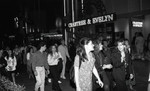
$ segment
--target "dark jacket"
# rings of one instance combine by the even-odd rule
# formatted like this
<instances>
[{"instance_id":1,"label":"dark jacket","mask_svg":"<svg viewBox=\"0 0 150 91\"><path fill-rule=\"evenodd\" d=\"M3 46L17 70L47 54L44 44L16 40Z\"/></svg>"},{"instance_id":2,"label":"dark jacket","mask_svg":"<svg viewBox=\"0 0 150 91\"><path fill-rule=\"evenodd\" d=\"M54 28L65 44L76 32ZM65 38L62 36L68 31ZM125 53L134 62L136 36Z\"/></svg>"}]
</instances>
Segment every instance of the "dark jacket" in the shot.
<instances>
[{"instance_id":1,"label":"dark jacket","mask_svg":"<svg viewBox=\"0 0 150 91\"><path fill-rule=\"evenodd\" d=\"M95 66L97 69L99 74L104 71L102 68L103 65L106 64L110 64L110 62L109 57L105 56L103 52L101 51L94 51L94 55L96 60L95 62Z\"/></svg>"},{"instance_id":2,"label":"dark jacket","mask_svg":"<svg viewBox=\"0 0 150 91\"><path fill-rule=\"evenodd\" d=\"M120 80L124 81L122 80L125 80L127 75L132 74L131 63L131 58L129 54L127 53L125 53L125 62L121 62L121 55L120 51L116 48L112 51L111 57L113 68L113 75L114 79Z\"/></svg>"}]
</instances>

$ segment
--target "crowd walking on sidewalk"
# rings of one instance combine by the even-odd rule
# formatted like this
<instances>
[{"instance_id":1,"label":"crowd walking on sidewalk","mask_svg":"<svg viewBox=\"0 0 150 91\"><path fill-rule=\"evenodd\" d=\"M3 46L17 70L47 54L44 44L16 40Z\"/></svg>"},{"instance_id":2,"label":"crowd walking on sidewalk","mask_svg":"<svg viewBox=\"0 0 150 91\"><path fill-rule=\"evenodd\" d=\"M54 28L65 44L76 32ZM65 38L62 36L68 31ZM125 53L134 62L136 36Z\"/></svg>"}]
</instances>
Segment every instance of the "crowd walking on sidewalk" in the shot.
<instances>
[{"instance_id":1,"label":"crowd walking on sidewalk","mask_svg":"<svg viewBox=\"0 0 150 91\"><path fill-rule=\"evenodd\" d=\"M35 79L35 86L34 91L45 91L45 85L51 82L53 91L64 91L60 85L60 84L64 84L60 79L68 80L68 71L72 66L74 69L74 74L75 87L76 91L136 91L136 85L137 85L136 81L138 76L134 68L134 61L143 62L150 62L150 36L145 41L141 33L138 32L131 45L128 39L122 39L116 40L113 46L110 41L106 39L101 36L94 38L83 37L79 41L72 43L74 42L70 41L67 46L64 39L59 40L59 45L57 41L50 44L42 40L37 46L33 45L19 46L11 47L1 48L0 53L0 77L5 76L14 83L12 84L16 84L16 77L23 74L27 72L29 79ZM149 91L150 89L150 71L147 75L147 80L146 84L148 85L146 89Z\"/></svg>"}]
</instances>

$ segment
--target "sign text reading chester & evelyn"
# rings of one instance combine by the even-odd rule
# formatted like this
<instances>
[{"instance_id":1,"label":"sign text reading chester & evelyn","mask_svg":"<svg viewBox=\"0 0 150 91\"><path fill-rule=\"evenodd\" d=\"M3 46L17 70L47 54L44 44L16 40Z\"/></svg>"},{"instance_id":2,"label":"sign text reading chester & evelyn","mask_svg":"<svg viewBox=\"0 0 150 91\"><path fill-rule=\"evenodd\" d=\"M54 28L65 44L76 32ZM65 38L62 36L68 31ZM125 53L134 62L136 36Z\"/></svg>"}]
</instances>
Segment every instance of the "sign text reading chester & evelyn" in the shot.
<instances>
[{"instance_id":1,"label":"sign text reading chester & evelyn","mask_svg":"<svg viewBox=\"0 0 150 91\"><path fill-rule=\"evenodd\" d=\"M81 26L93 24L105 22L112 21L114 20L114 14L108 14L110 15L106 15L97 17L90 19L83 20L74 22L73 23L69 23L68 26L69 28Z\"/></svg>"}]
</instances>

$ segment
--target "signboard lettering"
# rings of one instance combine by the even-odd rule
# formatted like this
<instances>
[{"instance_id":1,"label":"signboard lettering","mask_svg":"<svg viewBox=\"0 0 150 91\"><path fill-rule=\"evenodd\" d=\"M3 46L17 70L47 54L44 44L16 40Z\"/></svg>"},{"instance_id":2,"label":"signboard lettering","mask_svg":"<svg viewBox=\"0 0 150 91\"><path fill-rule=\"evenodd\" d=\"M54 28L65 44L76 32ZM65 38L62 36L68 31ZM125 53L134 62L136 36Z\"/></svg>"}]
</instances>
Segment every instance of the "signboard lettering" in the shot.
<instances>
[{"instance_id":1,"label":"signboard lettering","mask_svg":"<svg viewBox=\"0 0 150 91\"><path fill-rule=\"evenodd\" d=\"M82 26L87 25L99 23L105 22L114 21L114 16L115 18L114 14L108 14L110 15L106 15L92 18L92 19L83 20L74 22L73 23L69 23L68 26L70 28Z\"/></svg>"}]
</instances>

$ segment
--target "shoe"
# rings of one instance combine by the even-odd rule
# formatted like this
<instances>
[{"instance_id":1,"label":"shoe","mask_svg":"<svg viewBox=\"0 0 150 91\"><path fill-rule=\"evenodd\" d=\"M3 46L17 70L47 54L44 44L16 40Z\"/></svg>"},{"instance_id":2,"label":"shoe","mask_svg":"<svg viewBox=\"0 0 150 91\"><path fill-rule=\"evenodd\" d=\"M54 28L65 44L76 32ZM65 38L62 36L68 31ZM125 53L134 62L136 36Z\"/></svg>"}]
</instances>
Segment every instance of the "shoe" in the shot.
<instances>
[{"instance_id":1,"label":"shoe","mask_svg":"<svg viewBox=\"0 0 150 91\"><path fill-rule=\"evenodd\" d=\"M48 82L51 83L51 79L48 79Z\"/></svg>"},{"instance_id":2,"label":"shoe","mask_svg":"<svg viewBox=\"0 0 150 91\"><path fill-rule=\"evenodd\" d=\"M59 79L58 83L62 83Z\"/></svg>"},{"instance_id":3,"label":"shoe","mask_svg":"<svg viewBox=\"0 0 150 91\"><path fill-rule=\"evenodd\" d=\"M61 77L62 79L66 79L66 77L64 76Z\"/></svg>"}]
</instances>

